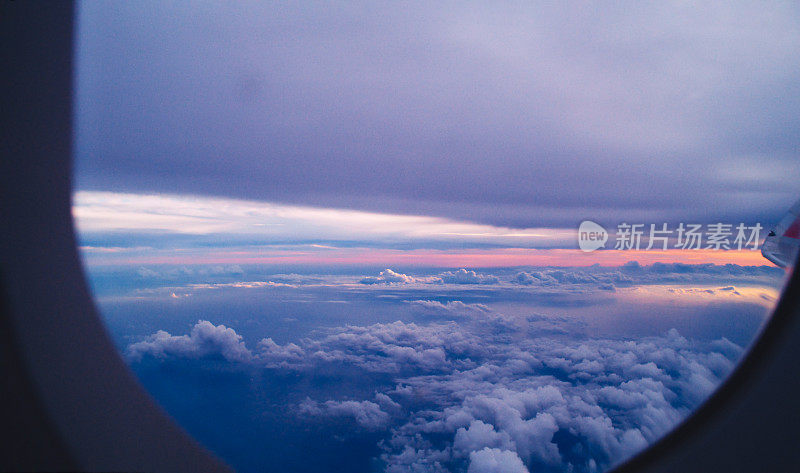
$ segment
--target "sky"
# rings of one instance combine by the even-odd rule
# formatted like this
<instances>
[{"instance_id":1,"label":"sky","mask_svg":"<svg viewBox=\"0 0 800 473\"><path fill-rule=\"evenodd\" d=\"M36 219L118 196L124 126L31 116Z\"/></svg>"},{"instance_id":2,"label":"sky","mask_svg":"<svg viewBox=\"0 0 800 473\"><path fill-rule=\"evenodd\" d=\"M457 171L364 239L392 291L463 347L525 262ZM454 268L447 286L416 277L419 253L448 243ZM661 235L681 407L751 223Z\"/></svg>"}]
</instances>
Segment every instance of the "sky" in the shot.
<instances>
[{"instance_id":1,"label":"sky","mask_svg":"<svg viewBox=\"0 0 800 473\"><path fill-rule=\"evenodd\" d=\"M89 191L77 191L73 197L73 213L87 263L92 265L193 264L257 264L315 266L337 266L392 265L434 267L583 266L598 264L609 266L624 264L634 258L643 263L705 263L758 265L765 264L756 244L767 235L765 226L751 244L725 251L709 249L708 226L703 227L705 239L699 248L676 249L677 227L667 227L673 232L665 250L656 246L647 251L617 250L617 228L610 227L610 240L603 249L590 254L577 249L578 228L511 228L425 215L403 215L340 209L330 209L210 197ZM737 232L733 230L726 240L732 245ZM640 249L648 248L646 234Z\"/></svg>"},{"instance_id":2,"label":"sky","mask_svg":"<svg viewBox=\"0 0 800 473\"><path fill-rule=\"evenodd\" d=\"M785 273L761 257L757 244L798 198L800 127L800 10L789 1L756 6L748 2L639 2L632 4L513 2L144 2L79 2L76 65L73 216L85 273L110 335L143 386L188 432L240 472L325 471L406 473L595 472L608 470L651 444L692 413L724 381L758 335L780 295ZM762 233L743 249L682 248L673 233L663 249L614 248L625 223L649 225L761 225ZM588 253L578 248L578 227L586 219L605 227L610 237L605 247Z\"/></svg>"},{"instance_id":3,"label":"sky","mask_svg":"<svg viewBox=\"0 0 800 473\"><path fill-rule=\"evenodd\" d=\"M791 1L756 6L750 2L640 2L626 6L580 2L570 6L531 2L386 2L129 2L112 6L99 2L80 2L77 45L76 182L78 189L213 196L310 206L441 217L516 228L573 227L585 218L611 225L623 220L776 221L797 198L800 90L800 12Z\"/></svg>"}]
</instances>

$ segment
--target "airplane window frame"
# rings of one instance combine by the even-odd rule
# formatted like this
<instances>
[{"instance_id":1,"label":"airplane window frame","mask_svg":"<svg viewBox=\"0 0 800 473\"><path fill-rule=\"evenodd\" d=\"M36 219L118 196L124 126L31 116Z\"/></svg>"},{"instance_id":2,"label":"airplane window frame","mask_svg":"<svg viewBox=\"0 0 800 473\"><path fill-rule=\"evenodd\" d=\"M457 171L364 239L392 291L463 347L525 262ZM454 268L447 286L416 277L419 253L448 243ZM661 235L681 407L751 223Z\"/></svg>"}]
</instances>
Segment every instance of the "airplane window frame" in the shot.
<instances>
[{"instance_id":1,"label":"airplane window frame","mask_svg":"<svg viewBox=\"0 0 800 473\"><path fill-rule=\"evenodd\" d=\"M72 1L38 3L5 1L0 19L9 41L3 41L5 64L14 64L5 90L3 139L5 156L0 165L1 214L7 225L0 238L0 302L3 306L0 371L15 383L3 389L17 404L5 403L0 412L18 426L8 429L28 437L5 446L5 450L29 448L28 457L18 451L18 463L0 463L1 469L49 469L229 472L228 467L196 442L162 411L130 372L111 341L92 301L77 251L71 211L72 83L72 49L74 5ZM800 274L792 273L776 307L759 336L731 374L706 402L662 439L611 471L618 473L676 471L759 471L797 465L800 449L788 448L781 454L765 455L764 441L773 441L772 450L798 443L800 436L791 420L800 417L798 409L769 418L764 393L775 396L780 406L800 388L800 369L792 360L800 359L800 347L792 347L792 340L800 340ZM787 421L765 437L749 419L750 436L725 428L751 406L760 404L767 414L764 423L787 416ZM739 435L739 444L731 443L731 436ZM736 447L750 441L749 450Z\"/></svg>"}]
</instances>

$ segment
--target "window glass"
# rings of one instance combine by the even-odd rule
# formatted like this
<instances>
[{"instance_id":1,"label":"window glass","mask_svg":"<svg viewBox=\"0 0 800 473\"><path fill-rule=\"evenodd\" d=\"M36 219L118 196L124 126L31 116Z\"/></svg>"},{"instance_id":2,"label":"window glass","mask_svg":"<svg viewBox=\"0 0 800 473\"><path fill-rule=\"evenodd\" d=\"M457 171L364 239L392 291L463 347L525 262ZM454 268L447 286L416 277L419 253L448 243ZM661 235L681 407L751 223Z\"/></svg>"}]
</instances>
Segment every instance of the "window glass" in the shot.
<instances>
[{"instance_id":1,"label":"window glass","mask_svg":"<svg viewBox=\"0 0 800 473\"><path fill-rule=\"evenodd\" d=\"M340 2L80 2L78 15L74 214L84 266L98 306L122 355L152 396L193 436L239 471L538 472L606 471L650 445L690 415L729 375L762 328L778 297L797 242L797 201L800 82L798 10L787 4L555 5L535 2L413 3Z\"/></svg>"}]
</instances>

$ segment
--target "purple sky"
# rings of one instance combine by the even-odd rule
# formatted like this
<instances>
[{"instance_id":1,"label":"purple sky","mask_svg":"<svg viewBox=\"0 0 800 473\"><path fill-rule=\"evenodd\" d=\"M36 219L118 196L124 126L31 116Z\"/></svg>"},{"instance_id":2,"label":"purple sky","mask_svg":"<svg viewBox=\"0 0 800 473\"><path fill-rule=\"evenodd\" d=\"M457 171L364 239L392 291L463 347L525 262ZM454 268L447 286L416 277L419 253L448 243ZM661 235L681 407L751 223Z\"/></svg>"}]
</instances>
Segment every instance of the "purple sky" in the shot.
<instances>
[{"instance_id":1,"label":"purple sky","mask_svg":"<svg viewBox=\"0 0 800 473\"><path fill-rule=\"evenodd\" d=\"M728 1L699 6L685 2L599 6L594 2L546 5L527 2L347 2L78 2L75 192L72 205L88 279L111 332L145 386L186 429L241 471L260 471L264 464L291 471L366 470L358 465L429 466L441 460L454 470L481 472L497 464L506 471L598 471L651 444L704 400L727 375L777 299L783 271L766 265L758 250L613 250L584 253L575 247L578 223L588 218L614 230L619 223L776 223L798 198L800 172L800 8L789 2L758 6Z\"/></svg>"},{"instance_id":2,"label":"purple sky","mask_svg":"<svg viewBox=\"0 0 800 473\"><path fill-rule=\"evenodd\" d=\"M800 168L800 10L791 2L752 6L731 2L700 6L683 2L620 6L581 3L561 8L525 2L375 4L350 1L279 3L81 3L78 42L76 173L78 189L211 195L305 205L439 216L521 228L574 227L585 218L613 224L623 221L775 222L796 199Z\"/></svg>"}]
</instances>

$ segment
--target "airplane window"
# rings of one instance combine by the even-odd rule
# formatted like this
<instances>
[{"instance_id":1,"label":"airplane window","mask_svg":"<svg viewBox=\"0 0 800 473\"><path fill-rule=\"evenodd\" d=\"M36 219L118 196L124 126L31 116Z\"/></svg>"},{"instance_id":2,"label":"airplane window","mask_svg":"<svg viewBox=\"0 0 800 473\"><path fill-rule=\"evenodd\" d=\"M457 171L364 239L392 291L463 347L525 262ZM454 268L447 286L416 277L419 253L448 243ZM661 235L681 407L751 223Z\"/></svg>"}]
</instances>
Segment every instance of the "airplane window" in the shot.
<instances>
[{"instance_id":1,"label":"airplane window","mask_svg":"<svg viewBox=\"0 0 800 473\"><path fill-rule=\"evenodd\" d=\"M238 471L535 472L608 472L667 434L707 400L736 367L767 321L797 256L800 231L798 131L800 31L796 9L788 5L556 5L533 3L128 2L79 2L76 53L75 164L73 210L85 272L111 336L141 383L181 426Z\"/></svg>"}]
</instances>

